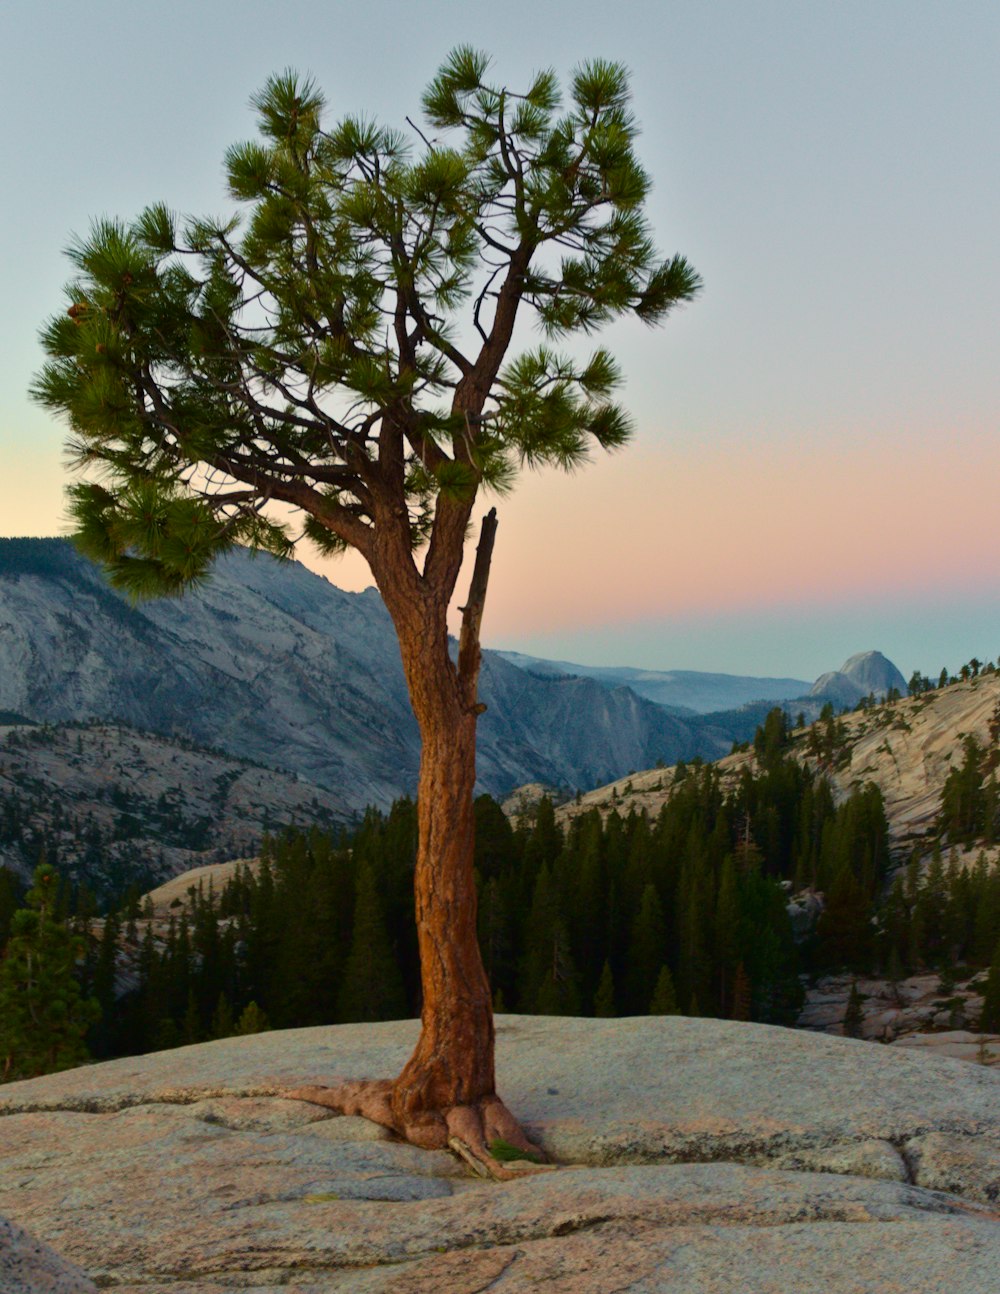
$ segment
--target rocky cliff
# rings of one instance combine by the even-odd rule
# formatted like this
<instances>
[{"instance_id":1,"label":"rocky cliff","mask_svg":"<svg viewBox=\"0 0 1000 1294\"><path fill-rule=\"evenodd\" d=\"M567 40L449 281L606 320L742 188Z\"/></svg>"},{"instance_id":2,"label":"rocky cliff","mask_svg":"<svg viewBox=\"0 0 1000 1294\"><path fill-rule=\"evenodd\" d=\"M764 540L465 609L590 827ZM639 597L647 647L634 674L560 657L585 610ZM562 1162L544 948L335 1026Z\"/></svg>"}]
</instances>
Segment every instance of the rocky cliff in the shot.
<instances>
[{"instance_id":1,"label":"rocky cliff","mask_svg":"<svg viewBox=\"0 0 1000 1294\"><path fill-rule=\"evenodd\" d=\"M961 763L965 736L974 736L985 750L996 746L991 728L1000 713L1000 672L992 672L889 703L839 717L837 746L832 759L821 759L811 752L808 728L792 734L790 754L829 777L836 796L843 797L853 788L871 782L878 786L884 799L892 843L900 859L914 845L926 844L934 835L944 784L950 770ZM607 812L613 804L626 813L632 806L655 815L672 791L674 773L669 769L652 768L619 779L582 796L578 802L565 804L558 810L563 819L595 807ZM731 754L717 762L725 782L736 783L744 766L755 761L752 749Z\"/></svg>"},{"instance_id":2,"label":"rocky cliff","mask_svg":"<svg viewBox=\"0 0 1000 1294\"><path fill-rule=\"evenodd\" d=\"M609 1290L672 1294L889 1294L994 1294L1000 1280L1000 1073L961 1063L764 1026L679 1017L596 1020L499 1017L498 1082L503 1096L559 1167L500 1184L473 1179L451 1155L402 1146L372 1125L282 1097L297 1083L396 1073L415 1041L416 1022L300 1030L225 1041L113 1062L0 1088L5 1171L0 1178L0 1212L76 1266L76 1276L50 1254L37 1257L65 1282L58 1286L7 1281L4 1294L114 1289L121 1294L221 1294L227 1290L428 1294L547 1289L556 1294L606 1294ZM27 1250L27 1237L0 1227L0 1274L5 1243Z\"/></svg>"},{"instance_id":3,"label":"rocky cliff","mask_svg":"<svg viewBox=\"0 0 1000 1294\"><path fill-rule=\"evenodd\" d=\"M832 701L836 707L853 707L863 698L871 695L880 700L885 699L892 691L903 697L907 691L907 684L899 670L879 651L868 651L852 655L838 671L830 671L820 676L813 685L809 693L809 697Z\"/></svg>"},{"instance_id":4,"label":"rocky cliff","mask_svg":"<svg viewBox=\"0 0 1000 1294\"><path fill-rule=\"evenodd\" d=\"M316 786L295 774L268 768L175 740L117 725L0 726L0 864L28 879L42 852L70 879L84 883L100 898L119 899L131 883L142 889L211 860L243 856L258 851L265 833L288 825L334 827L351 819L354 805L339 791Z\"/></svg>"},{"instance_id":5,"label":"rocky cliff","mask_svg":"<svg viewBox=\"0 0 1000 1294\"><path fill-rule=\"evenodd\" d=\"M300 565L237 550L219 561L205 587L185 597L132 605L109 587L98 570L61 540L0 540L0 709L44 721L116 719L143 730L184 737L234 755L292 771L333 792L354 812L373 802L382 806L415 789L419 745L391 622L376 591L347 594ZM607 688L591 678L535 677L486 652L480 693L488 708L480 724L479 771L480 789L501 795L523 782L537 780L573 788L591 786L627 770L694 756L714 757L729 748L726 736L707 725L693 726L626 688Z\"/></svg>"}]
</instances>

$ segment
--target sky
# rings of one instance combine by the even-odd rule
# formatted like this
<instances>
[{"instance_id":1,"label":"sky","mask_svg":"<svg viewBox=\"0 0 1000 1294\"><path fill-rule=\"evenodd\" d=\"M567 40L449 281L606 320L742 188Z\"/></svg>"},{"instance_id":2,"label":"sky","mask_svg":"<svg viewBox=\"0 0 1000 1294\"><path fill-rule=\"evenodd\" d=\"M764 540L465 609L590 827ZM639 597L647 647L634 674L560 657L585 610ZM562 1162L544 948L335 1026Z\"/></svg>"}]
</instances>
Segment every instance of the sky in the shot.
<instances>
[{"instance_id":1,"label":"sky","mask_svg":"<svg viewBox=\"0 0 1000 1294\"><path fill-rule=\"evenodd\" d=\"M996 164L996 124L1000 119L1000 5L886 0L622 0L614 6L581 0L315 2L91 0L89 4L8 0L0 17L0 247L0 535L64 533L64 427L29 402L26 389L41 360L37 328L59 308L69 267L62 250L98 216L130 216L157 199L184 213L228 212L221 163L226 147L254 133L250 97L271 73L289 66L313 75L326 94L330 119L359 111L399 126L419 114L420 92L454 45L468 43L492 53L494 76L515 88L544 66L564 76L587 57L616 58L631 69L641 159L655 181L647 211L663 253L683 252L705 279L703 296L655 330L618 322L602 336L621 362L636 433L630 446L573 474L529 473L498 507L500 521L484 629L485 644L580 662L812 678L859 650L880 649L907 674L1000 656L1000 391L1000 169ZM371 583L361 560L325 561L301 556L345 589Z\"/></svg>"}]
</instances>

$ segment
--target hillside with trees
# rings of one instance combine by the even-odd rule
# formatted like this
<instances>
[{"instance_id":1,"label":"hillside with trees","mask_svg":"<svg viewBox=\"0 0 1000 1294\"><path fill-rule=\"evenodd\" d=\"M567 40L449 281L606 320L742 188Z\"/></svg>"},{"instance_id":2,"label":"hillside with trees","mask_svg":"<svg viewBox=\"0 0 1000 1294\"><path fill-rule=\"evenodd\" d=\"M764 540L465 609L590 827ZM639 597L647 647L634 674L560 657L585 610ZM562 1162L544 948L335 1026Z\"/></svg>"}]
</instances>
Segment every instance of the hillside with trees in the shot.
<instances>
[{"instance_id":1,"label":"hillside with trees","mask_svg":"<svg viewBox=\"0 0 1000 1294\"><path fill-rule=\"evenodd\" d=\"M100 908L119 901L128 889L140 894L166 878L211 861L257 854L265 836L290 825L335 827L354 818L343 797L296 776L197 745L189 740L136 730L121 723L86 723L0 725L0 865L25 881L43 856L73 888L89 892Z\"/></svg>"},{"instance_id":2,"label":"hillside with trees","mask_svg":"<svg viewBox=\"0 0 1000 1294\"><path fill-rule=\"evenodd\" d=\"M653 770L556 808L547 797L513 820L487 795L475 801L479 944L496 1008L529 1013L605 1016L672 1012L789 1024L796 1022L808 985L826 975L879 976L890 984L932 972L952 994L958 980L979 986L967 1025L1000 1032L1000 868L995 864L997 816L993 793L1000 679L993 669L896 701L793 730L781 710L773 710L748 747L719 762ZM102 918L92 894L63 881L56 911L82 950L76 973L82 1000L96 999L102 1014L86 1035L92 1056L146 1051L259 1028L398 1018L420 1011L412 883L417 837L416 805L404 797L387 812L372 808L352 832L312 826L267 835L258 864L232 866L218 886L172 884L173 900L157 909L134 888ZM958 737L925 831L914 840L912 812L894 820L876 780L848 779L849 767L888 731L941 733L945 714L977 715L986 703L984 739L971 730ZM12 873L0 868L0 945L9 939L25 892ZM859 1028L860 1003L855 988L842 1028Z\"/></svg>"}]
</instances>

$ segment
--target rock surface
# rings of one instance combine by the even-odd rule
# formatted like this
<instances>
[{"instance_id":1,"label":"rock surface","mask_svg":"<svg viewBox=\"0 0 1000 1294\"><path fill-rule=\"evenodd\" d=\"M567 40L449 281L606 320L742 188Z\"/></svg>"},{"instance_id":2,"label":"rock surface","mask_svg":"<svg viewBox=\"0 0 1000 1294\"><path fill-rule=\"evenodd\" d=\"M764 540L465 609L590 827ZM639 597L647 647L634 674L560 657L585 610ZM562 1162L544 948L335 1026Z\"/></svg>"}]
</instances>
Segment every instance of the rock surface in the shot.
<instances>
[{"instance_id":1,"label":"rock surface","mask_svg":"<svg viewBox=\"0 0 1000 1294\"><path fill-rule=\"evenodd\" d=\"M893 688L901 697L907 694L907 684L899 670L882 653L875 651L865 651L851 656L838 671L829 672L820 676L812 686L809 696L828 699L839 705L853 706L863 697L871 694L880 699L886 697Z\"/></svg>"},{"instance_id":2,"label":"rock surface","mask_svg":"<svg viewBox=\"0 0 1000 1294\"><path fill-rule=\"evenodd\" d=\"M963 761L963 737L973 735L985 749L993 742L989 728L1000 708L1000 673L993 672L893 703L841 716L843 751L835 767L822 766L810 752L807 730L793 734L791 753L812 770L829 776L837 799L870 782L878 786L884 800L892 847L898 862L904 862L915 843L930 852L944 784L950 769ZM673 792L675 769L651 768L626 776L560 806L557 816L564 822L595 807L605 814L614 806L622 813L645 810L654 819ZM755 764L752 750L735 753L717 761L724 789L735 788L744 769ZM978 845L958 852L959 864L972 865L981 851ZM995 843L984 850L991 864L1000 858Z\"/></svg>"},{"instance_id":3,"label":"rock surface","mask_svg":"<svg viewBox=\"0 0 1000 1294\"><path fill-rule=\"evenodd\" d=\"M85 1269L98 1286L145 1294L215 1294L238 1288L265 1291L522 1291L701 1291L850 1294L896 1290L972 1294L1000 1289L1000 1072L848 1040L760 1026L677 1017L588 1020L506 1016L498 1019L498 1077L501 1094L562 1167L500 1185L473 1180L454 1157L401 1145L373 1125L283 1098L288 1084L396 1073L416 1039L416 1022L321 1028L252 1036L99 1065L0 1088L5 1171L0 1179L0 1210Z\"/></svg>"},{"instance_id":4,"label":"rock surface","mask_svg":"<svg viewBox=\"0 0 1000 1294\"><path fill-rule=\"evenodd\" d=\"M948 987L942 986L940 974L913 975L894 983L877 977L836 974L821 977L807 989L803 1006L796 1022L796 1027L841 1035L853 984L861 996L861 1037L869 1040L935 1049L935 1054L989 1064L1000 1058L1000 1036L973 1032L966 1026L980 1019L986 974L979 972Z\"/></svg>"},{"instance_id":5,"label":"rock surface","mask_svg":"<svg viewBox=\"0 0 1000 1294\"><path fill-rule=\"evenodd\" d=\"M0 1217L0 1291L4 1294L96 1294L96 1286L77 1268L52 1251L48 1246L30 1236L20 1227Z\"/></svg>"}]
</instances>

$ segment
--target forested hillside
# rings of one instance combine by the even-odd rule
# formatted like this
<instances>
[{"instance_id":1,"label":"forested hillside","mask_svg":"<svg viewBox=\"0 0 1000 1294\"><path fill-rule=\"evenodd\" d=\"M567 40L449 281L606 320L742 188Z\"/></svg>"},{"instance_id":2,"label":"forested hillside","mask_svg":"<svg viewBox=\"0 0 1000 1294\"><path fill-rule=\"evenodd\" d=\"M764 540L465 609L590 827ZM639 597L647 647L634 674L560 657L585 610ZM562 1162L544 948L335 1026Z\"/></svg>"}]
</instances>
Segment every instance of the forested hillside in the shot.
<instances>
[{"instance_id":1,"label":"forested hillside","mask_svg":"<svg viewBox=\"0 0 1000 1294\"><path fill-rule=\"evenodd\" d=\"M808 985L821 975L879 976L890 986L913 974L937 974L945 1014L975 1028L1000 1031L1000 869L995 860L1000 821L996 782L1000 679L992 669L884 706L871 706L794 733L780 709L772 711L748 748L712 766L698 762L650 771L555 809L546 798L512 822L487 795L476 801L480 940L497 1007L529 1013L598 1015L676 1012L793 1024ZM96 1057L144 1051L239 1031L414 1015L420 1010L412 888L416 838L416 806L404 797L387 812L370 808L357 830L295 829L267 837L259 863L232 867L218 886L174 884L166 907L132 892L103 920L88 889L63 884L57 914L84 942L76 977L100 1007L100 1022L89 1027L88 1044ZM0 867L0 946L6 941L25 887ZM924 733L921 776L904 768L892 746ZM837 1027L860 1032L863 1012L856 994ZM922 779L936 758L943 769L932 809ZM935 752L944 732L964 723L948 760Z\"/></svg>"},{"instance_id":2,"label":"forested hillside","mask_svg":"<svg viewBox=\"0 0 1000 1294\"><path fill-rule=\"evenodd\" d=\"M101 906L120 900L130 886L140 892L173 875L209 861L257 853L266 834L293 824L334 826L353 818L343 796L286 773L202 747L178 737L171 739L118 724L92 723L0 725L0 864L27 880L42 857L52 863L73 887L89 890Z\"/></svg>"}]
</instances>

